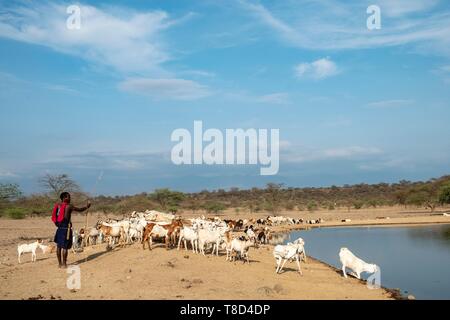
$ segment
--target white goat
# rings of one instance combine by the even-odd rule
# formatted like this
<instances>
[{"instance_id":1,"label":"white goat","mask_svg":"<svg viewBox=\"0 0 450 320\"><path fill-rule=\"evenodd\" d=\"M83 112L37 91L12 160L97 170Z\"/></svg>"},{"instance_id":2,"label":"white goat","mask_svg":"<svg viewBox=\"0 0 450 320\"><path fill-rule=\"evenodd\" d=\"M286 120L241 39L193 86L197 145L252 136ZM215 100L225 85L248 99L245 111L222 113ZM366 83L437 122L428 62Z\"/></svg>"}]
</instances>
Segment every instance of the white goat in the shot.
<instances>
[{"instance_id":1,"label":"white goat","mask_svg":"<svg viewBox=\"0 0 450 320\"><path fill-rule=\"evenodd\" d=\"M129 233L128 236L129 238L132 242L137 240L141 242L142 241L141 237L142 238L141 234L136 228L134 225L131 225L129 229Z\"/></svg>"},{"instance_id":2,"label":"white goat","mask_svg":"<svg viewBox=\"0 0 450 320\"><path fill-rule=\"evenodd\" d=\"M87 245L97 244L97 241L100 233L98 229L93 227L94 228L90 228L87 239Z\"/></svg>"},{"instance_id":3,"label":"white goat","mask_svg":"<svg viewBox=\"0 0 450 320\"><path fill-rule=\"evenodd\" d=\"M41 242L37 241L34 242L29 244L22 244L18 245L18 262L21 263L21 255L24 253L31 253L31 262L35 262L36 260L36 251L39 246L40 248Z\"/></svg>"},{"instance_id":4,"label":"white goat","mask_svg":"<svg viewBox=\"0 0 450 320\"><path fill-rule=\"evenodd\" d=\"M254 245L254 239L252 240L241 240L237 238L234 238L227 247L226 252L227 252L227 256L226 260L235 261L236 256L238 253L241 257L246 259L247 263L249 263L248 249L252 246ZM233 251L237 254L233 256ZM244 262L245 264L245 259Z\"/></svg>"},{"instance_id":5,"label":"white goat","mask_svg":"<svg viewBox=\"0 0 450 320\"><path fill-rule=\"evenodd\" d=\"M356 277L361 280L360 275L363 272L373 273L377 272L378 268L376 264L369 264L357 257L348 249L344 247L340 249L339 255L342 266L342 270L343 274L347 279L346 267L352 269L356 273Z\"/></svg>"},{"instance_id":6,"label":"white goat","mask_svg":"<svg viewBox=\"0 0 450 320\"><path fill-rule=\"evenodd\" d=\"M204 255L205 255L205 251L204 253L206 243L207 244L211 244L213 245L212 250L212 254L214 254L215 249L217 257L219 248L222 238L222 234L221 230L200 229L198 232L198 241L200 252Z\"/></svg>"},{"instance_id":7,"label":"white goat","mask_svg":"<svg viewBox=\"0 0 450 320\"><path fill-rule=\"evenodd\" d=\"M197 227L195 224L191 227L184 226L182 230L181 228L178 244L178 246L177 250L181 249L180 248L181 243L182 239L184 242L185 250L187 250L187 241L190 241L192 246L193 253L197 253L198 251L198 245L199 235L197 231Z\"/></svg>"},{"instance_id":8,"label":"white goat","mask_svg":"<svg viewBox=\"0 0 450 320\"><path fill-rule=\"evenodd\" d=\"M273 254L276 260L277 265L276 269L276 273L280 273L284 266L287 261L293 261L295 258L298 268L298 272L302 275L300 264L300 256L302 253L306 263L306 256L304 246L304 240L301 238L299 238L292 243L288 243L287 245L279 245L275 246Z\"/></svg>"}]
</instances>

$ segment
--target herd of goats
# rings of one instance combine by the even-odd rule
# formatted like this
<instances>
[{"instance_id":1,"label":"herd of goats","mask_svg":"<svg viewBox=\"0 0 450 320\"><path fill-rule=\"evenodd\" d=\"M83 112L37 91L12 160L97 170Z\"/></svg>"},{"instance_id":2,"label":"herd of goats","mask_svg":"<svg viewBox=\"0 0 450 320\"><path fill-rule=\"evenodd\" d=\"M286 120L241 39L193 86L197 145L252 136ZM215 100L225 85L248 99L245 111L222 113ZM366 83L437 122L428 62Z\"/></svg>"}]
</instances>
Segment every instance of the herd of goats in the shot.
<instances>
[{"instance_id":1,"label":"herd of goats","mask_svg":"<svg viewBox=\"0 0 450 320\"><path fill-rule=\"evenodd\" d=\"M163 240L167 249L174 246L179 250L183 244L186 251L189 243L193 253L199 253L205 255L205 251L210 250L211 254L219 256L219 249L226 250L226 260L234 261L238 258L249 264L249 248L269 243L276 236L269 227L285 224L296 224L307 223L311 224L322 223L322 219L305 221L301 219L296 219L280 216L269 216L264 219L249 219L228 220L217 217L211 218L202 217L187 219L182 219L172 214L165 213L152 210L148 210L144 212L132 212L128 217L121 220L106 219L106 221L100 220L91 228L87 230L81 229L73 233L73 252L83 250L83 245L92 245L107 242L110 249L117 244L121 246L137 242L142 244L143 249L147 248L152 251L154 239ZM286 245L277 245L273 251L277 262L277 273L281 271L285 263L289 260L297 262L299 272L301 275L300 260L306 260L304 241L300 238Z\"/></svg>"},{"instance_id":2,"label":"herd of goats","mask_svg":"<svg viewBox=\"0 0 450 320\"><path fill-rule=\"evenodd\" d=\"M281 216L269 216L265 219L235 220L222 219L218 217L210 218L203 217L187 219L182 219L172 214L148 210L144 212L133 212L129 217L119 220L107 219L106 221L98 220L94 227L73 232L73 244L72 249L74 253L82 251L83 247L107 242L107 250L117 244L121 246L138 242L142 244L143 249L147 246L152 251L153 240L159 239L164 241L166 248L175 247L179 250L182 244L187 251L189 242L193 253L199 253L205 255L205 251L210 250L211 254L219 256L219 248L226 251L226 261L234 261L238 258L249 264L249 248L269 243L277 234L272 233L270 227L285 224L299 224L304 223L311 224L324 223L323 219L305 221ZM302 274L300 263L303 259L306 263L305 242L301 237L284 245L278 244L273 248L273 255L276 261L276 273L280 273L287 261L296 262L299 274ZM374 264L369 264L358 258L348 248L341 248L339 255L344 276L346 277L346 267L354 271L355 276L359 279L362 272L377 273L378 267ZM26 252L32 252L32 261L36 261L36 251L38 247L44 252L52 251L50 246L46 246L40 241L30 244L23 244L18 246L19 262L22 254Z\"/></svg>"}]
</instances>

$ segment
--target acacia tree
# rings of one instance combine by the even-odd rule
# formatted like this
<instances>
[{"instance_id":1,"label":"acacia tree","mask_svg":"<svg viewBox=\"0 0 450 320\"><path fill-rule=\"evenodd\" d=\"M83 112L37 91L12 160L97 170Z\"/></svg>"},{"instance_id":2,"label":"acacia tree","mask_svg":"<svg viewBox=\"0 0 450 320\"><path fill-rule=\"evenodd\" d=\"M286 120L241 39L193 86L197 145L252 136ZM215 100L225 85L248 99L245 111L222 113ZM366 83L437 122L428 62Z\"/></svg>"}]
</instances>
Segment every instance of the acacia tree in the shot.
<instances>
[{"instance_id":1,"label":"acacia tree","mask_svg":"<svg viewBox=\"0 0 450 320\"><path fill-rule=\"evenodd\" d=\"M448 183L440 188L439 195L439 202L442 204L450 204L450 183Z\"/></svg>"},{"instance_id":2,"label":"acacia tree","mask_svg":"<svg viewBox=\"0 0 450 320\"><path fill-rule=\"evenodd\" d=\"M19 184L8 184L0 183L0 202L3 202L13 200L19 198L22 194L22 193L18 185Z\"/></svg>"},{"instance_id":3,"label":"acacia tree","mask_svg":"<svg viewBox=\"0 0 450 320\"><path fill-rule=\"evenodd\" d=\"M22 193L18 185L9 183L5 184L4 183L0 183L0 208L3 208L5 203L10 202L8 201L14 200L22 196Z\"/></svg>"},{"instance_id":4,"label":"acacia tree","mask_svg":"<svg viewBox=\"0 0 450 320\"><path fill-rule=\"evenodd\" d=\"M8 184L0 183L0 211L4 212L3 211L7 206L6 204L10 201L14 200L22 196L22 193L17 184L13 184L7 183ZM10 211L9 212L8 215L14 218L19 217L23 218L25 214L21 211L24 209L15 208L11 208L6 210Z\"/></svg>"},{"instance_id":5,"label":"acacia tree","mask_svg":"<svg viewBox=\"0 0 450 320\"><path fill-rule=\"evenodd\" d=\"M74 193L81 192L81 189L77 183L73 180L66 174L62 174L56 175L47 174L39 179L39 183L50 195L53 199L58 199L62 192L70 192Z\"/></svg>"},{"instance_id":6,"label":"acacia tree","mask_svg":"<svg viewBox=\"0 0 450 320\"><path fill-rule=\"evenodd\" d=\"M219 202L209 202L204 205L204 209L209 213L220 214L218 213L224 210L225 210L225 205Z\"/></svg>"},{"instance_id":7,"label":"acacia tree","mask_svg":"<svg viewBox=\"0 0 450 320\"><path fill-rule=\"evenodd\" d=\"M267 208L274 214L276 214L279 210L280 205L281 201L281 195L283 184L271 183L267 183L265 191L266 191L266 195L265 199L267 203Z\"/></svg>"},{"instance_id":8,"label":"acacia tree","mask_svg":"<svg viewBox=\"0 0 450 320\"><path fill-rule=\"evenodd\" d=\"M176 191L171 191L171 190L167 188L162 188L164 189L156 189L151 195L150 193L150 198L155 201L159 204L162 210L166 210L170 209L172 211L176 211L179 205L185 198L185 197L184 193Z\"/></svg>"}]
</instances>

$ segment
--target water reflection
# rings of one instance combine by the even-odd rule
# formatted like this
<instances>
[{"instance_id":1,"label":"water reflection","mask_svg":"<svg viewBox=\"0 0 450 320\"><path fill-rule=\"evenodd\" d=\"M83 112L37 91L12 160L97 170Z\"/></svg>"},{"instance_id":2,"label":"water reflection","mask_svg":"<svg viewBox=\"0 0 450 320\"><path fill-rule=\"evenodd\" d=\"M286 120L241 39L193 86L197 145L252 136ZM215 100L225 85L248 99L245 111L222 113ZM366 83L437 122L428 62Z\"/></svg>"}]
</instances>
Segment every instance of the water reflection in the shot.
<instances>
[{"instance_id":1,"label":"water reflection","mask_svg":"<svg viewBox=\"0 0 450 320\"><path fill-rule=\"evenodd\" d=\"M450 246L450 225L439 225L433 226L427 228L421 227L414 227L408 228L408 234L412 239L413 241L418 242L424 244L424 241L426 241L428 245L431 242L438 242L445 245Z\"/></svg>"}]
</instances>

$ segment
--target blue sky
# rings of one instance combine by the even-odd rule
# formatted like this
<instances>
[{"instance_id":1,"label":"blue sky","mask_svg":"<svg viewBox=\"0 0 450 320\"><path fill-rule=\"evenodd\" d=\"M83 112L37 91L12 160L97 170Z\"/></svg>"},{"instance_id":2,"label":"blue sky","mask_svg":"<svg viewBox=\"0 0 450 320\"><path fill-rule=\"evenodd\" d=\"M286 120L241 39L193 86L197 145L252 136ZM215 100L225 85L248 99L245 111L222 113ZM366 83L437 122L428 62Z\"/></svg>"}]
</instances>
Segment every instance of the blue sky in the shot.
<instances>
[{"instance_id":1,"label":"blue sky","mask_svg":"<svg viewBox=\"0 0 450 320\"><path fill-rule=\"evenodd\" d=\"M18 182L26 193L41 191L36 180L45 173L68 173L91 192L101 171L105 172L95 192L106 194L130 194L165 187L187 191L218 188L263 186L266 182L283 182L290 186L317 186L427 179L450 173L450 3L444 0L312 1L289 0L285 1L117 1L53 2L25 1L0 1L0 182ZM280 130L280 170L276 176L259 176L259 166L176 166L170 161L171 133L178 128L193 129L193 120L202 120L204 128L275 128ZM81 28L77 30L66 29L66 7L75 3L81 7ZM377 4L381 11L381 30L367 30L367 6Z\"/></svg>"}]
</instances>

